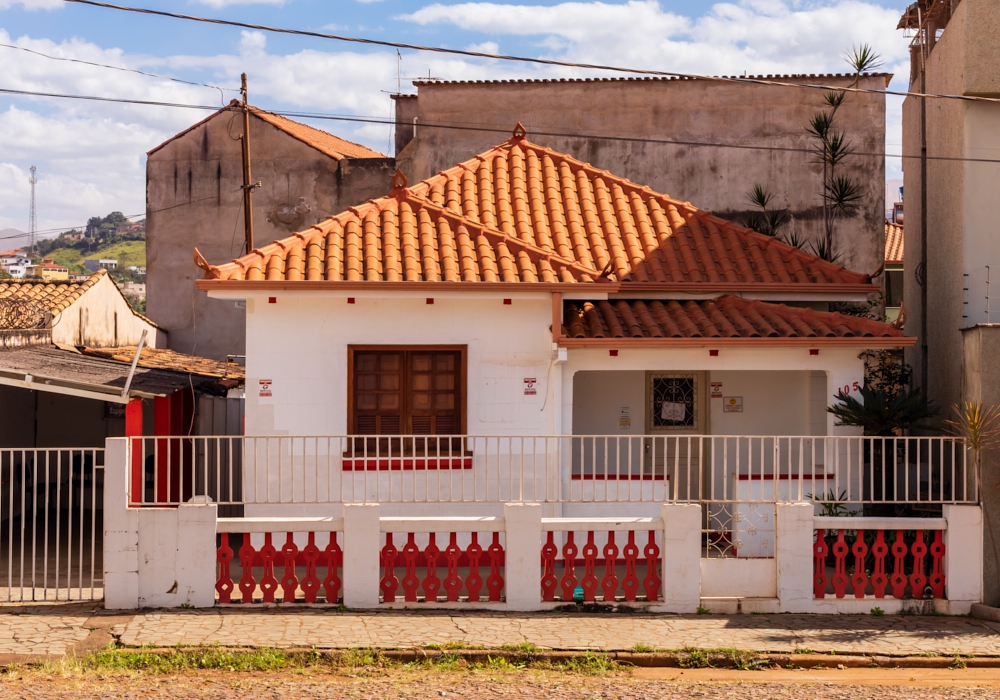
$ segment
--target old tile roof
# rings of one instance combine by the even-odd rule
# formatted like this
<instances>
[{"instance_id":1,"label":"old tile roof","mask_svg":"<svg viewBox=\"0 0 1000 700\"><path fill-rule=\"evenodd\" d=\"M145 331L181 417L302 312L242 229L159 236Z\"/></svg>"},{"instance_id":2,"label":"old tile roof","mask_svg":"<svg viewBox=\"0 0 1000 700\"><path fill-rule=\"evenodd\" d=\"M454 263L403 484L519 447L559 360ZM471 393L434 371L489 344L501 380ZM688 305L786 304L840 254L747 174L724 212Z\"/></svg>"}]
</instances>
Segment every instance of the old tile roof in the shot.
<instances>
[{"instance_id":1,"label":"old tile roof","mask_svg":"<svg viewBox=\"0 0 1000 700\"><path fill-rule=\"evenodd\" d=\"M529 142L519 124L514 136L498 146L410 188L399 172L388 196L353 207L306 230L218 266L209 265L196 250L196 262L206 270L205 280L235 281L600 283L611 282L636 289L737 291L752 288L870 291L870 276L850 271L763 235L548 148Z\"/></svg>"},{"instance_id":2,"label":"old tile roof","mask_svg":"<svg viewBox=\"0 0 1000 700\"><path fill-rule=\"evenodd\" d=\"M875 339L886 339L899 346L914 340L905 338L902 331L892 325L865 318L765 302L726 295L713 300L694 301L656 300L569 301L564 304L562 343L572 345L576 339L636 339L740 341L746 339L802 339L810 343L834 339L841 340L858 339L859 343L868 346Z\"/></svg>"},{"instance_id":3,"label":"old tile roof","mask_svg":"<svg viewBox=\"0 0 1000 700\"><path fill-rule=\"evenodd\" d=\"M50 281L35 279L0 280L0 300L26 301L42 311L55 315L66 309L107 274L106 270L101 269L85 280L81 281Z\"/></svg>"},{"instance_id":4,"label":"old tile roof","mask_svg":"<svg viewBox=\"0 0 1000 700\"><path fill-rule=\"evenodd\" d=\"M181 353L166 349L157 349L144 347L138 361L137 366L150 369L167 370L220 379L234 379L242 383L245 379L245 368L237 363L215 360ZM111 359L121 362L131 363L135 354L136 346L130 347L102 348L80 347L82 354Z\"/></svg>"},{"instance_id":5,"label":"old tile roof","mask_svg":"<svg viewBox=\"0 0 1000 700\"><path fill-rule=\"evenodd\" d=\"M887 264L903 264L904 256L904 229L903 225L894 223L887 220L885 226L885 255L884 262Z\"/></svg>"},{"instance_id":6,"label":"old tile roof","mask_svg":"<svg viewBox=\"0 0 1000 700\"><path fill-rule=\"evenodd\" d=\"M356 143L346 140L324 131L250 105L250 109L252 114L296 139L337 160L357 158L387 158L386 155ZM243 110L239 100L232 100L230 104L178 133L147 152L147 156L153 154L172 142L204 124L222 113Z\"/></svg>"}]
</instances>

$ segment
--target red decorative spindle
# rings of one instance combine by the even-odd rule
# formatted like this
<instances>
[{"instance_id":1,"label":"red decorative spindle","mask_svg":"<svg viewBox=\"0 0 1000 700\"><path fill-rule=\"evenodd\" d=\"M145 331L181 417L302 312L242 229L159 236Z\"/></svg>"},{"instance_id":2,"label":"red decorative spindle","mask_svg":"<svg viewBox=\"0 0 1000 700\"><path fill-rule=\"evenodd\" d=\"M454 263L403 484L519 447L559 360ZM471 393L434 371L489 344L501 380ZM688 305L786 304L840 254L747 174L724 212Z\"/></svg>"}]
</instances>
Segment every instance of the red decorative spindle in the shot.
<instances>
[{"instance_id":1,"label":"red decorative spindle","mask_svg":"<svg viewBox=\"0 0 1000 700\"><path fill-rule=\"evenodd\" d=\"M306 573L300 583L300 587L303 593L303 600L307 603L315 603L320 583L317 574L317 562L320 555L320 551L315 543L315 532L309 532L307 544L303 551L303 555L306 565Z\"/></svg>"},{"instance_id":2,"label":"red decorative spindle","mask_svg":"<svg viewBox=\"0 0 1000 700\"><path fill-rule=\"evenodd\" d=\"M394 602L399 583L394 574L395 563L398 552L392 541L392 533L386 533L386 543L382 550L382 556L384 572L380 585L383 593L383 602L388 603Z\"/></svg>"},{"instance_id":3,"label":"red decorative spindle","mask_svg":"<svg viewBox=\"0 0 1000 700\"><path fill-rule=\"evenodd\" d=\"M616 575L615 567L619 551L619 549L615 543L615 536L613 531L609 531L608 535L608 539L603 551L605 562L605 574L601 581L604 602L614 602L617 597L617 592L619 581Z\"/></svg>"},{"instance_id":4,"label":"red decorative spindle","mask_svg":"<svg viewBox=\"0 0 1000 700\"><path fill-rule=\"evenodd\" d=\"M574 542L574 532L567 532L566 537L566 541L563 547L563 575L560 581L561 595L563 601L570 601L574 600L574 595L578 580L575 575L575 566L578 549Z\"/></svg>"},{"instance_id":5,"label":"red decorative spindle","mask_svg":"<svg viewBox=\"0 0 1000 700\"><path fill-rule=\"evenodd\" d=\"M501 599L501 594L503 587L503 578L501 572L501 568L504 555L504 551L499 539L500 533L494 532L492 538L492 542L488 549L488 553L490 564L490 572L486 582L486 586L489 593L489 601L498 603Z\"/></svg>"},{"instance_id":6,"label":"red decorative spindle","mask_svg":"<svg viewBox=\"0 0 1000 700\"><path fill-rule=\"evenodd\" d=\"M458 563L462 553L460 548L457 544L457 534L453 532L450 535L450 540L445 552L445 556L447 563L447 574L444 580L444 588L447 594L447 599L450 603L458 601L462 586L462 581L458 573Z\"/></svg>"},{"instance_id":7,"label":"red decorative spindle","mask_svg":"<svg viewBox=\"0 0 1000 700\"><path fill-rule=\"evenodd\" d=\"M864 540L864 530L858 530L852 552L855 557L855 568L854 573L851 579L853 585L855 597L864 599L868 582L868 577L865 571L865 559L868 552L868 548Z\"/></svg>"},{"instance_id":8,"label":"red decorative spindle","mask_svg":"<svg viewBox=\"0 0 1000 700\"><path fill-rule=\"evenodd\" d=\"M323 553L327 566L327 574L323 581L325 599L328 604L334 604L338 602L340 589L342 585L339 571L343 560L343 553L337 541L337 536L335 532L330 532L328 544Z\"/></svg>"},{"instance_id":9,"label":"red decorative spindle","mask_svg":"<svg viewBox=\"0 0 1000 700\"><path fill-rule=\"evenodd\" d=\"M945 576L943 572L943 559L945 552L945 546L942 539L942 531L938 530L934 532L934 540L930 547L930 551L932 558L932 572L930 578L930 583L932 590L933 598L944 598L945 584Z\"/></svg>"},{"instance_id":10,"label":"red decorative spindle","mask_svg":"<svg viewBox=\"0 0 1000 700\"><path fill-rule=\"evenodd\" d=\"M661 580L658 574L658 566L660 558L660 550L655 541L655 532L651 530L648 534L648 541L644 549L646 565L646 575L643 581L647 602L657 601L661 585Z\"/></svg>"},{"instance_id":11,"label":"red decorative spindle","mask_svg":"<svg viewBox=\"0 0 1000 700\"><path fill-rule=\"evenodd\" d=\"M426 602L437 602L438 592L441 587L441 582L437 575L437 561L441 554L440 549L436 546L435 533L430 533L428 545L425 550L426 566L426 576L422 585L424 592Z\"/></svg>"},{"instance_id":12,"label":"red decorative spindle","mask_svg":"<svg viewBox=\"0 0 1000 700\"><path fill-rule=\"evenodd\" d=\"M625 575L622 581L622 587L624 591L624 597L626 601L635 601L639 583L636 573L637 560L639 552L638 548L635 543L635 531L628 531L628 542L623 549L623 553L625 561Z\"/></svg>"},{"instance_id":13,"label":"red decorative spindle","mask_svg":"<svg viewBox=\"0 0 1000 700\"><path fill-rule=\"evenodd\" d=\"M845 531L841 528L838 532L838 538L833 547L835 559L835 572L832 579L835 596L839 599L844 598L846 593L846 587L849 581L848 577L845 570L845 564L846 558L849 548L845 541Z\"/></svg>"},{"instance_id":14,"label":"red decorative spindle","mask_svg":"<svg viewBox=\"0 0 1000 700\"><path fill-rule=\"evenodd\" d=\"M481 588L483 584L483 580L479 573L480 562L483 552L482 548L478 542L478 534L474 531L471 535L471 542L466 551L469 563L469 574L466 579L465 583L469 602L479 602Z\"/></svg>"},{"instance_id":15,"label":"red decorative spindle","mask_svg":"<svg viewBox=\"0 0 1000 700\"><path fill-rule=\"evenodd\" d=\"M904 597L907 580L904 568L904 562L907 550L902 530L897 530L896 534L891 550L894 560L894 567L890 582L892 589L893 597L899 599Z\"/></svg>"},{"instance_id":16,"label":"red decorative spindle","mask_svg":"<svg viewBox=\"0 0 1000 700\"><path fill-rule=\"evenodd\" d=\"M270 603L275 601L275 593L278 586L278 582L274 575L274 561L277 555L277 552L272 543L272 537L271 533L265 533L265 537L264 544L260 552L263 563L263 574L260 583L260 588L262 592L262 599L264 603Z\"/></svg>"},{"instance_id":17,"label":"red decorative spindle","mask_svg":"<svg viewBox=\"0 0 1000 700\"><path fill-rule=\"evenodd\" d=\"M923 531L917 529L915 541L911 548L911 552L913 556L913 569L910 577L911 595L915 598L924 598L924 589L927 584L927 577L925 573L925 558L928 551L928 548L924 541Z\"/></svg>"},{"instance_id":18,"label":"red decorative spindle","mask_svg":"<svg viewBox=\"0 0 1000 700\"><path fill-rule=\"evenodd\" d=\"M885 590L889 580L885 568L885 562L889 549L888 545L884 542L884 530L878 530L876 533L876 539L872 546L871 551L874 557L874 567L871 581L875 598L885 598Z\"/></svg>"},{"instance_id":19,"label":"red decorative spindle","mask_svg":"<svg viewBox=\"0 0 1000 700\"><path fill-rule=\"evenodd\" d=\"M828 580L826 573L826 560L829 550L825 541L825 530L820 529L816 531L816 540L814 544L814 597L821 600L825 597Z\"/></svg>"},{"instance_id":20,"label":"red decorative spindle","mask_svg":"<svg viewBox=\"0 0 1000 700\"><path fill-rule=\"evenodd\" d=\"M543 601L554 601L555 597L555 591L558 581L555 572L555 562L558 549L554 542L554 532L549 531L546 537L546 541L542 548L541 554L543 570L541 582Z\"/></svg>"},{"instance_id":21,"label":"red decorative spindle","mask_svg":"<svg viewBox=\"0 0 1000 700\"><path fill-rule=\"evenodd\" d=\"M415 543L415 533L407 533L407 541L402 550L402 554L405 567L405 574L402 580L402 586L404 594L404 600L407 602L417 602L417 591L419 580L416 574L416 560L419 553L419 549Z\"/></svg>"},{"instance_id":22,"label":"red decorative spindle","mask_svg":"<svg viewBox=\"0 0 1000 700\"><path fill-rule=\"evenodd\" d=\"M584 560L585 571L582 580L582 586L584 593L584 600L588 602L593 602L596 598L596 591L598 584L598 580L596 576L596 562L598 550L594 542L594 532L589 530L587 542L582 551Z\"/></svg>"},{"instance_id":23,"label":"red decorative spindle","mask_svg":"<svg viewBox=\"0 0 1000 700\"><path fill-rule=\"evenodd\" d=\"M234 584L231 578L230 571L230 563L233 558L233 552L229 544L228 537L228 533L221 533L221 539L220 546L217 552L217 560L219 564L219 575L215 587L219 595L219 602L222 604L227 604L231 602L231 594L234 589Z\"/></svg>"},{"instance_id":24,"label":"red decorative spindle","mask_svg":"<svg viewBox=\"0 0 1000 700\"><path fill-rule=\"evenodd\" d=\"M283 561L283 576L281 580L281 585L283 593L283 602L288 603L294 603L298 586L298 580L295 569L296 557L298 553L298 548L294 542L294 537L293 533L289 532L286 537L286 541L281 550Z\"/></svg>"},{"instance_id":25,"label":"red decorative spindle","mask_svg":"<svg viewBox=\"0 0 1000 700\"><path fill-rule=\"evenodd\" d=\"M243 544L239 551L240 562L242 569L242 574L239 586L242 595L241 602L246 603L252 603L257 584L254 578L252 569L254 557L257 553L251 543L251 535L247 533L243 535Z\"/></svg>"}]
</instances>

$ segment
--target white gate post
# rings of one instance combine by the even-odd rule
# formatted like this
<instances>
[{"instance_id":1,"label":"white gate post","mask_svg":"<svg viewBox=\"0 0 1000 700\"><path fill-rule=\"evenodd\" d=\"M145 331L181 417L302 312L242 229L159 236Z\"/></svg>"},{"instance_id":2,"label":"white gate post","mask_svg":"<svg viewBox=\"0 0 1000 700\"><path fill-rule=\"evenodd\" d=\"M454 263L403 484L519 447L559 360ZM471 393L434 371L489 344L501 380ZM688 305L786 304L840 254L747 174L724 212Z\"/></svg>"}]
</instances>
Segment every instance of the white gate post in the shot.
<instances>
[{"instance_id":1,"label":"white gate post","mask_svg":"<svg viewBox=\"0 0 1000 700\"><path fill-rule=\"evenodd\" d=\"M814 607L813 578L813 558L814 530L813 526L814 506L812 502L776 503L775 549L779 606L779 612L791 612L795 613L812 612Z\"/></svg>"},{"instance_id":2,"label":"white gate post","mask_svg":"<svg viewBox=\"0 0 1000 700\"><path fill-rule=\"evenodd\" d=\"M344 504L343 584L344 588L344 605L349 608L362 609L373 609L379 606L380 536L380 504Z\"/></svg>"},{"instance_id":3,"label":"white gate post","mask_svg":"<svg viewBox=\"0 0 1000 700\"><path fill-rule=\"evenodd\" d=\"M943 565L946 579L946 598L949 605L948 614L955 615L968 614L973 603L981 603L983 598L983 519L981 506L976 505L943 505L943 516L947 522L947 528L944 534L945 552Z\"/></svg>"},{"instance_id":4,"label":"white gate post","mask_svg":"<svg viewBox=\"0 0 1000 700\"><path fill-rule=\"evenodd\" d=\"M514 611L531 611L541 609L541 568L542 508L540 503L507 503L504 508L505 522L505 587L507 608Z\"/></svg>"},{"instance_id":5,"label":"white gate post","mask_svg":"<svg viewBox=\"0 0 1000 700\"><path fill-rule=\"evenodd\" d=\"M128 508L129 449L127 438L107 438L105 448L103 522L104 599L106 609L136 609L139 605L138 541L138 519L137 510Z\"/></svg>"},{"instance_id":6,"label":"white gate post","mask_svg":"<svg viewBox=\"0 0 1000 700\"><path fill-rule=\"evenodd\" d=\"M662 505L663 533L662 560L662 590L663 604L660 609L667 612L684 613L694 613L701 604L701 533L702 507L697 503L671 503Z\"/></svg>"}]
</instances>

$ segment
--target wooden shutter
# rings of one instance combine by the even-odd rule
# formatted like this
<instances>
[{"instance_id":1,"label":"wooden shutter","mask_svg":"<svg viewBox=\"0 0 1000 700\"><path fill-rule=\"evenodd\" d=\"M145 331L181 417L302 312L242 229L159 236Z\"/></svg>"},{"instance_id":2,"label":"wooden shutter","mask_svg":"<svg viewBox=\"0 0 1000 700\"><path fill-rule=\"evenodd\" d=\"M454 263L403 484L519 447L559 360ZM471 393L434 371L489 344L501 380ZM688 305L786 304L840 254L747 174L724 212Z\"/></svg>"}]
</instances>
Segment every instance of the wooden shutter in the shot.
<instances>
[{"instance_id":1,"label":"wooden shutter","mask_svg":"<svg viewBox=\"0 0 1000 700\"><path fill-rule=\"evenodd\" d=\"M461 432L461 352L401 348L397 350L358 350L354 352L352 423L353 434L361 435L449 435Z\"/></svg>"},{"instance_id":2,"label":"wooden shutter","mask_svg":"<svg viewBox=\"0 0 1000 700\"><path fill-rule=\"evenodd\" d=\"M401 434L404 416L403 382L404 368L404 352L355 352L354 383L354 429L356 434L366 435L381 434Z\"/></svg>"}]
</instances>

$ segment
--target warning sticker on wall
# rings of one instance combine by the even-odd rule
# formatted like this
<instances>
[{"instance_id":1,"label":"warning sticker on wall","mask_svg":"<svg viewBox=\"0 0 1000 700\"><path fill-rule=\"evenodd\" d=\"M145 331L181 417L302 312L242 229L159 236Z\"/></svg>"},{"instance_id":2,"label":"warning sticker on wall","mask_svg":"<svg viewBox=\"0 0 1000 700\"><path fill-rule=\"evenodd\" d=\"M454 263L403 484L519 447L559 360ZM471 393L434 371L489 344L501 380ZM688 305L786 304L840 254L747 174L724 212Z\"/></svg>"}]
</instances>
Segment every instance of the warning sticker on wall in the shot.
<instances>
[{"instance_id":1,"label":"warning sticker on wall","mask_svg":"<svg viewBox=\"0 0 1000 700\"><path fill-rule=\"evenodd\" d=\"M259 397L262 398L268 397L272 397L272 379L259 379Z\"/></svg>"},{"instance_id":2,"label":"warning sticker on wall","mask_svg":"<svg viewBox=\"0 0 1000 700\"><path fill-rule=\"evenodd\" d=\"M724 412L743 412L743 397L729 396L731 397L724 397L723 404L724 408Z\"/></svg>"},{"instance_id":3,"label":"warning sticker on wall","mask_svg":"<svg viewBox=\"0 0 1000 700\"><path fill-rule=\"evenodd\" d=\"M722 389L722 382L711 382L711 398L723 398Z\"/></svg>"},{"instance_id":4,"label":"warning sticker on wall","mask_svg":"<svg viewBox=\"0 0 1000 700\"><path fill-rule=\"evenodd\" d=\"M524 395L537 395L537 382L536 378L523 378L524 388Z\"/></svg>"},{"instance_id":5,"label":"warning sticker on wall","mask_svg":"<svg viewBox=\"0 0 1000 700\"><path fill-rule=\"evenodd\" d=\"M630 407L620 407L619 430L631 430Z\"/></svg>"}]
</instances>

